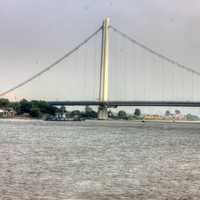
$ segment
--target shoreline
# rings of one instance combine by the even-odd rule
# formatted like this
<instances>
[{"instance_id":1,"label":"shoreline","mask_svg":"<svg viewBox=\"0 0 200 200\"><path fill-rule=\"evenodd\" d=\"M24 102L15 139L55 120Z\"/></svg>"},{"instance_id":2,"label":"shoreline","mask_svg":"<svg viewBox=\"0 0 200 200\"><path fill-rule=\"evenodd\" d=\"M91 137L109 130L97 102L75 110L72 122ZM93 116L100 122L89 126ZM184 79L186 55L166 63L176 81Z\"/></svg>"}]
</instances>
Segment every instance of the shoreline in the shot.
<instances>
[{"instance_id":1,"label":"shoreline","mask_svg":"<svg viewBox=\"0 0 200 200\"><path fill-rule=\"evenodd\" d=\"M91 119L87 119L83 121L78 121L74 120L70 121L66 120L67 121L61 120L56 121L51 121L40 119L33 118L27 117L17 117L13 118L0 118L0 121L33 121L50 122L48 123L55 122L61 123L78 122L82 122L82 123L86 122L90 122L103 123L101 122L107 123L111 122L112 123L118 123L116 122L125 123L140 123L142 124L149 123L172 124L200 124L200 120L196 121L182 120L119 120L113 119L103 120Z\"/></svg>"}]
</instances>

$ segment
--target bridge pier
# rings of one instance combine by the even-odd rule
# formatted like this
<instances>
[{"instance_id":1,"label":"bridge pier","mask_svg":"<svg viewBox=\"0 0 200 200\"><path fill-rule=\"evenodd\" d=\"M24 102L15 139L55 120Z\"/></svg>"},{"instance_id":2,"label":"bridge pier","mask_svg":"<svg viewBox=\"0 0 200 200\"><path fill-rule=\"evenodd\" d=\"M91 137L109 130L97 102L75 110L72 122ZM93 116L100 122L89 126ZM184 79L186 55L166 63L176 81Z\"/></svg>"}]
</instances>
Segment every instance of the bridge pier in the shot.
<instances>
[{"instance_id":1,"label":"bridge pier","mask_svg":"<svg viewBox=\"0 0 200 200\"><path fill-rule=\"evenodd\" d=\"M107 120L108 118L108 110L106 105L100 105L98 109L98 120Z\"/></svg>"},{"instance_id":2,"label":"bridge pier","mask_svg":"<svg viewBox=\"0 0 200 200\"><path fill-rule=\"evenodd\" d=\"M101 61L101 65L100 84L99 99L102 103L103 104L99 105L98 112L98 119L101 120L107 120L108 118L108 112L107 105L103 102L107 102L108 100L108 92L109 86L108 88L109 76L109 30L110 22L109 18L106 18L103 23L102 30L102 50Z\"/></svg>"}]
</instances>

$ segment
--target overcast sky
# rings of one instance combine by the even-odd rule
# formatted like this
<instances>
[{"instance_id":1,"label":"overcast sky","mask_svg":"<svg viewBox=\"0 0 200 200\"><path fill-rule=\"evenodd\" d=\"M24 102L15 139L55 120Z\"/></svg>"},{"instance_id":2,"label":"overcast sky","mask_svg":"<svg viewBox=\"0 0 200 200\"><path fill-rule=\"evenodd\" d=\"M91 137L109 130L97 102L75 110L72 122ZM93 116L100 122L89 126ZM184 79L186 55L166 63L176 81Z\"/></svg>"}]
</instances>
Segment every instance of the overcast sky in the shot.
<instances>
[{"instance_id":1,"label":"overcast sky","mask_svg":"<svg viewBox=\"0 0 200 200\"><path fill-rule=\"evenodd\" d=\"M3 91L22 81L46 66L72 48L100 26L107 15L111 18L111 24L150 47L182 63L200 71L200 61L199 57L200 47L200 0L96 0L0 0L0 7L0 84L0 91ZM23 90L15 92L15 95L34 98L47 98L64 99L63 90L71 97L75 92L80 94L80 99L83 91L81 87L72 88L65 86L70 84L75 75L78 81L83 77L82 71L74 68L73 59L72 59L68 73L66 84L63 81L58 87L63 89L58 93L55 92L55 87L46 85L47 96L42 89L42 82ZM94 48L99 46L94 43L89 46L87 52L94 52ZM120 75L120 70L116 70L116 74L112 74L112 81L114 82L114 76ZM56 79L49 76L48 80L54 82L54 86L57 84ZM112 95L118 98L119 94L112 89ZM93 90L93 97L99 92ZM95 75L91 80L95 80L99 77ZM86 86L93 83L87 80ZM139 81L144 81L142 77L142 72ZM98 74L98 69L93 71ZM192 89L187 88L187 93ZM143 97L135 96L135 99ZM62 76L65 72L61 70ZM200 97L196 95L195 99ZM199 91L197 87L195 91ZM130 98L134 97L126 95ZM95 40L98 44L98 39ZM90 97L90 94L85 98ZM159 99L162 96L158 95ZM172 86L168 85L168 88Z\"/></svg>"}]
</instances>

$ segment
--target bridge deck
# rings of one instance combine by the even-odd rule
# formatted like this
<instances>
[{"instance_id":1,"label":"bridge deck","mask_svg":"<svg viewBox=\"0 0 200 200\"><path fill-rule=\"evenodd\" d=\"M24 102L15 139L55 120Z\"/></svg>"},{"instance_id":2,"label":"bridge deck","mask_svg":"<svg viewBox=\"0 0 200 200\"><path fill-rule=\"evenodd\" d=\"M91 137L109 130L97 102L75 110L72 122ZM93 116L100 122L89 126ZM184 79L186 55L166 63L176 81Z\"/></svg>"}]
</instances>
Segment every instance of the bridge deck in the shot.
<instances>
[{"instance_id":1,"label":"bridge deck","mask_svg":"<svg viewBox=\"0 0 200 200\"><path fill-rule=\"evenodd\" d=\"M109 107L126 106L158 106L163 107L161 106L174 107L200 107L200 102L182 101L110 101L106 102L94 101L50 101L48 102L50 105L59 106L94 106L105 105Z\"/></svg>"}]
</instances>

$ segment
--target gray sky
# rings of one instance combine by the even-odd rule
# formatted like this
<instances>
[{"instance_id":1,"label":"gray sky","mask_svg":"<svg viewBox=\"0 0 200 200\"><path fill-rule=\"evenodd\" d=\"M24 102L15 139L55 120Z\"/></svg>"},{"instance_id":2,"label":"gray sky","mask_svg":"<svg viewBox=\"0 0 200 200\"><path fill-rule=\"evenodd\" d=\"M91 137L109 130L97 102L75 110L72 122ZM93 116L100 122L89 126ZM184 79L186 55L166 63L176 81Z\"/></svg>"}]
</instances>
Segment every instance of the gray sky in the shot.
<instances>
[{"instance_id":1,"label":"gray sky","mask_svg":"<svg viewBox=\"0 0 200 200\"><path fill-rule=\"evenodd\" d=\"M134 0L61 0L57 1L49 0L0 0L0 31L1 35L0 40L0 91L5 90L22 81L39 70L45 67L76 45L102 24L102 20L108 15L111 19L111 23L119 29L156 50L168 56L177 60L181 63L188 65L199 71L200 71L200 61L199 59L200 41L199 37L200 33L200 0ZM93 69L93 71L87 75L92 76L91 80L87 80L79 87L74 81L80 82L84 72L84 68L80 70L74 66L79 65L78 58L84 62L83 58L94 53L93 57L99 52L94 50L98 45L99 39L97 39L87 47L87 55L81 52L69 61L70 63L65 62L61 67L59 72L52 71L46 78L40 80L36 83L28 86L21 90L15 92L15 95L19 96L35 98L52 98L56 96L56 99L70 98L74 95L74 99L80 98L83 93L83 87L98 86L98 83L91 83L98 79L98 70ZM154 76L149 81L155 88L146 88L147 93L146 99L155 96L155 98L162 98L162 94L158 94L156 84ZM128 98L140 99L145 94L141 93L133 92L133 96L125 94L119 94L118 91L111 88L113 99L124 96ZM114 79L122 73L113 62L111 60L111 65L116 66L116 71L112 70L111 87L115 86ZM91 88L85 98L90 98L92 92L92 99L98 92ZM145 78L143 71L137 72L141 77L136 81L143 82ZM171 85L167 85L169 92L166 92L165 96L173 97L170 92L170 88L175 83L171 81ZM87 61L91 67L98 58L98 55L94 61ZM124 92L128 93L134 88L129 86ZM159 77L158 68L155 68L155 75ZM180 78L184 82L186 76L182 74ZM130 44L122 44L122 42L119 44L125 48ZM174 93L177 93L182 86L181 84ZM195 96L194 99L200 100L200 96ZM67 64L70 65L68 72L66 69ZM56 87L60 87L60 91L55 91ZM185 91L190 92L191 88L186 88ZM141 91L143 87L140 87L135 90ZM118 77L117 82L124 81ZM135 51L134 46L128 49ZM111 59L115 57L115 53L112 54ZM198 79L193 84L200 83ZM143 61L146 58L140 56ZM151 89L155 92L151 95ZM129 70L127 65L126 74ZM193 92L198 91L198 87ZM130 58L127 62L131 63ZM62 79L61 83L57 82ZM68 96L64 95L65 91Z\"/></svg>"}]
</instances>

